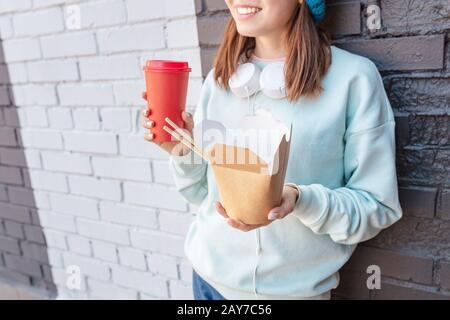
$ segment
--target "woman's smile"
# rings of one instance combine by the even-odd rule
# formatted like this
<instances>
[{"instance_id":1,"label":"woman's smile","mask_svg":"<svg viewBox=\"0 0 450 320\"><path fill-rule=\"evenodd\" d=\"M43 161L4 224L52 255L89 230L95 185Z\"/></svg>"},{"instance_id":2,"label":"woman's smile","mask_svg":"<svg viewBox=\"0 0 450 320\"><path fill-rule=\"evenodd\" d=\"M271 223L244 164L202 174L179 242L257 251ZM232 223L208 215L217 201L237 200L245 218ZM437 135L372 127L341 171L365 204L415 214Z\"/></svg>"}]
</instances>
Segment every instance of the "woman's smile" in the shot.
<instances>
[{"instance_id":1,"label":"woman's smile","mask_svg":"<svg viewBox=\"0 0 450 320\"><path fill-rule=\"evenodd\" d=\"M236 11L236 15L239 20L247 20L252 18L258 14L262 9L258 7L251 6L245 5L236 5L234 7Z\"/></svg>"}]
</instances>

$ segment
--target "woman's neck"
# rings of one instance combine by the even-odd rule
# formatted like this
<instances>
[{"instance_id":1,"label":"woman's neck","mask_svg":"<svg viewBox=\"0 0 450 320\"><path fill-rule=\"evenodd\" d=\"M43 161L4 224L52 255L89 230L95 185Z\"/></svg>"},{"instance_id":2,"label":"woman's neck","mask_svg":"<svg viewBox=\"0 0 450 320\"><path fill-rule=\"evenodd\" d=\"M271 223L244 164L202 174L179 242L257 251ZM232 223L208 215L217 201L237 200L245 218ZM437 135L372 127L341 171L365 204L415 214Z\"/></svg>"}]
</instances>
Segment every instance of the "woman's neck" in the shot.
<instances>
[{"instance_id":1,"label":"woman's neck","mask_svg":"<svg viewBox=\"0 0 450 320\"><path fill-rule=\"evenodd\" d=\"M270 35L258 37L255 38L255 42L256 46L255 45L254 55L262 59L275 59L284 58L286 54L285 47L284 36L277 32Z\"/></svg>"}]
</instances>

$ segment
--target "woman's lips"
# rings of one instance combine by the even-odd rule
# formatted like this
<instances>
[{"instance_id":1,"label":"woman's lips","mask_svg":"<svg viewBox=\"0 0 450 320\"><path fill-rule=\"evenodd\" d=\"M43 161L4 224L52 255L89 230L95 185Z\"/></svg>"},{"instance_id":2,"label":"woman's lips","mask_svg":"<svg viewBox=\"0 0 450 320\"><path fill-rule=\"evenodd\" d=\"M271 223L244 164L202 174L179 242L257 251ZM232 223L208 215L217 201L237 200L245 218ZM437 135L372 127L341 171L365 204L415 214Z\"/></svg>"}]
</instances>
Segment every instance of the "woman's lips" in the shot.
<instances>
[{"instance_id":1,"label":"woman's lips","mask_svg":"<svg viewBox=\"0 0 450 320\"><path fill-rule=\"evenodd\" d=\"M251 18L258 14L262 9L257 7L245 6L237 6L236 9L237 16L239 20L246 20Z\"/></svg>"}]
</instances>

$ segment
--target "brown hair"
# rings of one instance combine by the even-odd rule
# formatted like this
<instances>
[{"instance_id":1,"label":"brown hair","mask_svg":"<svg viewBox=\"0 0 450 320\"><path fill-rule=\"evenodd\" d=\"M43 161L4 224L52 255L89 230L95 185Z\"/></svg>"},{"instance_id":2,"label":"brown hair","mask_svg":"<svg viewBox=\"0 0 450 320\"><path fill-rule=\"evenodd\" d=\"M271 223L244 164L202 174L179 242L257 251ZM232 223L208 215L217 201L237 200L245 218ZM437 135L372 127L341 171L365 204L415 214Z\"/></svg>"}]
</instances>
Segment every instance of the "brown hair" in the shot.
<instances>
[{"instance_id":1,"label":"brown hair","mask_svg":"<svg viewBox=\"0 0 450 320\"><path fill-rule=\"evenodd\" d=\"M314 23L305 0L296 9L289 23L288 34L286 37L286 44L287 54L285 64L285 79L288 99L292 101L298 100L301 96L312 97L318 96L322 91L321 81L328 69L331 63L330 41L326 32ZM229 90L228 81L235 72L239 63L242 61L248 61L255 48L255 38L243 36L238 33L235 21L231 18L225 31L224 38L216 56L214 64L215 69L214 73L214 77L219 86Z\"/></svg>"}]
</instances>

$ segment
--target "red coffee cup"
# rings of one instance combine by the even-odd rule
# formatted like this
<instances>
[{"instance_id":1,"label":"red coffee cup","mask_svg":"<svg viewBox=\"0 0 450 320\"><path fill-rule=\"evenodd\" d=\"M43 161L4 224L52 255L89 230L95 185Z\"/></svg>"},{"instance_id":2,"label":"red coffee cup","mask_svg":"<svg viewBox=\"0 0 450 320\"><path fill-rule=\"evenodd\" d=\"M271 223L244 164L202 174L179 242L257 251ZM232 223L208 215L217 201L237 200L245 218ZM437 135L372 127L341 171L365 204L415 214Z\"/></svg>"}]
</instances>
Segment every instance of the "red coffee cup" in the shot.
<instances>
[{"instance_id":1,"label":"red coffee cup","mask_svg":"<svg viewBox=\"0 0 450 320\"><path fill-rule=\"evenodd\" d=\"M153 134L153 141L160 142L171 141L173 140L170 134L162 128L166 125L170 128L172 127L165 122L165 117L169 118L180 127L184 129L184 123L181 117L181 113L185 110L186 99L189 79L189 74L191 71L187 62L155 60L148 60L143 68L145 72L147 99L150 112L149 118L155 123L151 131Z\"/></svg>"}]
</instances>

